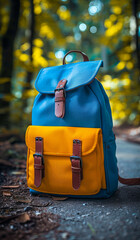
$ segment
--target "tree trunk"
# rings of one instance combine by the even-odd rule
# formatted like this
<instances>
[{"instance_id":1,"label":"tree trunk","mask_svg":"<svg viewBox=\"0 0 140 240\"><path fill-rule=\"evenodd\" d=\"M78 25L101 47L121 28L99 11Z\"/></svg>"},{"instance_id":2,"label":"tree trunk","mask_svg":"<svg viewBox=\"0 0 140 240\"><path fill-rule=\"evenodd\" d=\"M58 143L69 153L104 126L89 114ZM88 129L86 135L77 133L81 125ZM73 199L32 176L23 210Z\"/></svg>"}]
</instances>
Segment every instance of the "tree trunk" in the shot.
<instances>
[{"instance_id":1,"label":"tree trunk","mask_svg":"<svg viewBox=\"0 0 140 240\"><path fill-rule=\"evenodd\" d=\"M30 18L30 36L29 40L30 48L29 54L30 58L30 62L32 65L32 61L33 47L34 31L35 22L34 11L34 5L33 0L30 0L30 8L31 10L30 15L31 13ZM26 89L30 89L30 84L32 79L32 75L33 75L32 71L28 72L27 73L27 84L28 82Z\"/></svg>"},{"instance_id":2,"label":"tree trunk","mask_svg":"<svg viewBox=\"0 0 140 240\"><path fill-rule=\"evenodd\" d=\"M4 83L0 85L0 92L2 96L2 97L6 94L11 94L11 80L13 69L13 61L14 43L18 27L18 23L20 11L20 0L10 0L10 15L8 27L6 32L2 38L2 63L0 75L0 78L5 79L3 78L7 78L7 81ZM1 118L1 124L5 123L8 121L9 117L9 108L10 102L6 101L3 98L0 104L0 106L2 109L3 110Z\"/></svg>"},{"instance_id":3,"label":"tree trunk","mask_svg":"<svg viewBox=\"0 0 140 240\"><path fill-rule=\"evenodd\" d=\"M136 30L134 38L135 37L136 50L137 64L137 68L140 69L140 56L139 43L138 28L139 27L138 23L138 19L137 15L139 11L140 5L139 1L137 0L133 0L132 2L133 10L133 14L135 18L136 26Z\"/></svg>"}]
</instances>

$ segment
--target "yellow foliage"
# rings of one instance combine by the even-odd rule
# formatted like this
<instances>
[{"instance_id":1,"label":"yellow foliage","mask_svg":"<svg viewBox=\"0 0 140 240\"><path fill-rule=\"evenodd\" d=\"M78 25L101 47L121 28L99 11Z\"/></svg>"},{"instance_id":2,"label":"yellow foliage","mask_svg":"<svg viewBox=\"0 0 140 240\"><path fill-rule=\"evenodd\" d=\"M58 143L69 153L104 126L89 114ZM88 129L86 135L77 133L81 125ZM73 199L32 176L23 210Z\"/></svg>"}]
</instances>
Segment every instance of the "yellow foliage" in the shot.
<instances>
[{"instance_id":1,"label":"yellow foliage","mask_svg":"<svg viewBox=\"0 0 140 240\"><path fill-rule=\"evenodd\" d=\"M54 52L49 52L48 55L48 57L52 59L56 58Z\"/></svg>"},{"instance_id":2,"label":"yellow foliage","mask_svg":"<svg viewBox=\"0 0 140 240\"><path fill-rule=\"evenodd\" d=\"M21 45L21 50L25 51L29 49L30 48L30 44L27 42L25 42L25 43Z\"/></svg>"},{"instance_id":3,"label":"yellow foliage","mask_svg":"<svg viewBox=\"0 0 140 240\"><path fill-rule=\"evenodd\" d=\"M123 24L120 22L116 23L115 25L113 25L105 31L105 35L108 37L112 37L114 35L118 34L118 32L122 30Z\"/></svg>"},{"instance_id":4,"label":"yellow foliage","mask_svg":"<svg viewBox=\"0 0 140 240\"><path fill-rule=\"evenodd\" d=\"M29 55L25 54L21 54L19 57L20 60L24 62L28 61L29 59Z\"/></svg>"},{"instance_id":5,"label":"yellow foliage","mask_svg":"<svg viewBox=\"0 0 140 240\"><path fill-rule=\"evenodd\" d=\"M121 81L117 78L114 78L112 79L115 84L117 84Z\"/></svg>"},{"instance_id":6,"label":"yellow foliage","mask_svg":"<svg viewBox=\"0 0 140 240\"><path fill-rule=\"evenodd\" d=\"M35 58L41 56L43 54L43 50L41 48L37 47L33 47L33 58Z\"/></svg>"},{"instance_id":7,"label":"yellow foliage","mask_svg":"<svg viewBox=\"0 0 140 240\"><path fill-rule=\"evenodd\" d=\"M18 81L18 84L23 87L30 87L30 83L29 83L22 81ZM18 97L17 94L16 97Z\"/></svg>"},{"instance_id":8,"label":"yellow foliage","mask_svg":"<svg viewBox=\"0 0 140 240\"><path fill-rule=\"evenodd\" d=\"M116 82L115 82L111 80L107 80L102 82L103 86L105 89L105 90L116 89L117 85Z\"/></svg>"},{"instance_id":9,"label":"yellow foliage","mask_svg":"<svg viewBox=\"0 0 140 240\"><path fill-rule=\"evenodd\" d=\"M112 25L112 21L108 19L107 18L104 22L104 26L107 28L110 28Z\"/></svg>"},{"instance_id":10,"label":"yellow foliage","mask_svg":"<svg viewBox=\"0 0 140 240\"><path fill-rule=\"evenodd\" d=\"M117 70L121 70L125 68L125 62L121 61L117 64L116 68Z\"/></svg>"},{"instance_id":11,"label":"yellow foliage","mask_svg":"<svg viewBox=\"0 0 140 240\"><path fill-rule=\"evenodd\" d=\"M38 93L36 89L31 89L24 91L23 96L23 98L33 97L37 95Z\"/></svg>"},{"instance_id":12,"label":"yellow foliage","mask_svg":"<svg viewBox=\"0 0 140 240\"><path fill-rule=\"evenodd\" d=\"M41 56L39 59L39 60L41 67L47 67L48 66L48 62L45 58Z\"/></svg>"},{"instance_id":13,"label":"yellow foliage","mask_svg":"<svg viewBox=\"0 0 140 240\"><path fill-rule=\"evenodd\" d=\"M103 77L104 81L111 81L112 79L111 75L104 75Z\"/></svg>"},{"instance_id":14,"label":"yellow foliage","mask_svg":"<svg viewBox=\"0 0 140 240\"><path fill-rule=\"evenodd\" d=\"M21 52L18 48L17 50L15 50L14 54L17 58L18 57L21 55Z\"/></svg>"},{"instance_id":15,"label":"yellow foliage","mask_svg":"<svg viewBox=\"0 0 140 240\"><path fill-rule=\"evenodd\" d=\"M43 47L44 44L42 40L38 38L33 41L33 42L35 46L39 47Z\"/></svg>"},{"instance_id":16,"label":"yellow foliage","mask_svg":"<svg viewBox=\"0 0 140 240\"><path fill-rule=\"evenodd\" d=\"M117 20L117 16L113 14L111 14L109 18L112 22L113 22Z\"/></svg>"},{"instance_id":17,"label":"yellow foliage","mask_svg":"<svg viewBox=\"0 0 140 240\"><path fill-rule=\"evenodd\" d=\"M123 85L128 86L130 86L131 82L132 81L128 78L126 78L122 80Z\"/></svg>"},{"instance_id":18,"label":"yellow foliage","mask_svg":"<svg viewBox=\"0 0 140 240\"><path fill-rule=\"evenodd\" d=\"M126 65L126 68L129 70L133 69L134 65L130 60Z\"/></svg>"},{"instance_id":19,"label":"yellow foliage","mask_svg":"<svg viewBox=\"0 0 140 240\"><path fill-rule=\"evenodd\" d=\"M43 0L33 0L33 3L37 5L41 3L40 2Z\"/></svg>"},{"instance_id":20,"label":"yellow foliage","mask_svg":"<svg viewBox=\"0 0 140 240\"><path fill-rule=\"evenodd\" d=\"M34 8L34 11L36 15L39 15L42 11L41 7L38 5L37 4Z\"/></svg>"},{"instance_id":21,"label":"yellow foliage","mask_svg":"<svg viewBox=\"0 0 140 240\"><path fill-rule=\"evenodd\" d=\"M131 55L127 53L123 53L119 54L119 56L120 60L125 61L127 61L131 59Z\"/></svg>"},{"instance_id":22,"label":"yellow foliage","mask_svg":"<svg viewBox=\"0 0 140 240\"><path fill-rule=\"evenodd\" d=\"M12 101L15 97L11 94L7 94L5 95L4 95L3 99L6 101Z\"/></svg>"},{"instance_id":23,"label":"yellow foliage","mask_svg":"<svg viewBox=\"0 0 140 240\"><path fill-rule=\"evenodd\" d=\"M57 11L58 16L59 14L60 19L67 21L70 20L71 15L69 10L67 10L64 6L60 6L58 10Z\"/></svg>"},{"instance_id":24,"label":"yellow foliage","mask_svg":"<svg viewBox=\"0 0 140 240\"><path fill-rule=\"evenodd\" d=\"M0 78L0 84L3 84L10 81L12 79L8 78L4 77L6 78Z\"/></svg>"},{"instance_id":25,"label":"yellow foliage","mask_svg":"<svg viewBox=\"0 0 140 240\"><path fill-rule=\"evenodd\" d=\"M121 7L117 6L113 6L115 7L112 7L112 11L116 14L118 15L121 14L122 10Z\"/></svg>"},{"instance_id":26,"label":"yellow foliage","mask_svg":"<svg viewBox=\"0 0 140 240\"><path fill-rule=\"evenodd\" d=\"M133 52L134 48L133 50L132 46L126 46L124 49L125 51L129 53Z\"/></svg>"},{"instance_id":27,"label":"yellow foliage","mask_svg":"<svg viewBox=\"0 0 140 240\"><path fill-rule=\"evenodd\" d=\"M20 72L18 73L17 73L16 77L18 78L22 78L26 76L26 72Z\"/></svg>"},{"instance_id":28,"label":"yellow foliage","mask_svg":"<svg viewBox=\"0 0 140 240\"><path fill-rule=\"evenodd\" d=\"M118 115L119 118L122 119L126 117L125 111L120 111Z\"/></svg>"},{"instance_id":29,"label":"yellow foliage","mask_svg":"<svg viewBox=\"0 0 140 240\"><path fill-rule=\"evenodd\" d=\"M73 43L75 40L73 36L70 36L66 37L67 44L68 43Z\"/></svg>"},{"instance_id":30,"label":"yellow foliage","mask_svg":"<svg viewBox=\"0 0 140 240\"><path fill-rule=\"evenodd\" d=\"M8 25L9 21L9 17L10 15L8 9L6 5L6 2L4 7L1 6L0 9L0 25L1 25L0 29L0 33L1 35L5 34L5 33L7 30Z\"/></svg>"},{"instance_id":31,"label":"yellow foliage","mask_svg":"<svg viewBox=\"0 0 140 240\"><path fill-rule=\"evenodd\" d=\"M129 78L129 73L127 72L123 72L121 75L121 79L124 79Z\"/></svg>"},{"instance_id":32,"label":"yellow foliage","mask_svg":"<svg viewBox=\"0 0 140 240\"><path fill-rule=\"evenodd\" d=\"M45 24L47 23L42 23L44 24L41 24L40 31L40 35L44 37L46 37L51 40L54 38L54 34L52 30L49 25Z\"/></svg>"}]
</instances>

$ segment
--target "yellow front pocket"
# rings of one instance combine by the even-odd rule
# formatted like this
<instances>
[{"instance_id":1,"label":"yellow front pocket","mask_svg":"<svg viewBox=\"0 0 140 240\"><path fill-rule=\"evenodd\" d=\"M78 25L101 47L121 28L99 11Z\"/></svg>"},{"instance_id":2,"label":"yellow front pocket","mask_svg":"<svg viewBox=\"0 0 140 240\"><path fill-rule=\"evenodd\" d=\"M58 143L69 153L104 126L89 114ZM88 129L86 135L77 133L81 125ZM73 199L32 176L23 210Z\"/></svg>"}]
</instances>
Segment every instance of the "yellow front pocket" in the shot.
<instances>
[{"instance_id":1,"label":"yellow front pocket","mask_svg":"<svg viewBox=\"0 0 140 240\"><path fill-rule=\"evenodd\" d=\"M58 194L77 195L90 195L98 193L102 189L106 189L105 173L104 168L104 156L103 151L102 130L98 128L65 127L29 126L26 132L26 144L28 148L27 163L27 182L29 187L34 190L46 193ZM79 189L75 191L72 186L72 174L70 156L72 156L73 150L73 139L78 139L82 141L82 156L83 174L83 178ZM33 155L35 152L35 137L43 137L43 153L45 169L45 175L41 183L40 187L35 187L34 182L34 159Z\"/></svg>"}]
</instances>

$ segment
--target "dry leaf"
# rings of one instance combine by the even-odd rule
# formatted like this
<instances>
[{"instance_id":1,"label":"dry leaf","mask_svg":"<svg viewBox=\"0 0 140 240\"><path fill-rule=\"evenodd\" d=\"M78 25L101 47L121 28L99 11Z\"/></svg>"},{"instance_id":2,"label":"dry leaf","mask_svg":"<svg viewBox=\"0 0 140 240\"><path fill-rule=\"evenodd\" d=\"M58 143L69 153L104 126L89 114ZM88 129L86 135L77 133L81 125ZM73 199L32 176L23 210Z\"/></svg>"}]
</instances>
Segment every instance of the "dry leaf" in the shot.
<instances>
[{"instance_id":1,"label":"dry leaf","mask_svg":"<svg viewBox=\"0 0 140 240\"><path fill-rule=\"evenodd\" d=\"M53 200L58 201L63 201L68 199L68 197L52 197Z\"/></svg>"},{"instance_id":2,"label":"dry leaf","mask_svg":"<svg viewBox=\"0 0 140 240\"><path fill-rule=\"evenodd\" d=\"M6 222L16 218L19 223L24 223L30 220L30 216L26 213L21 213L23 214L18 215L20 214L9 216L3 217L5 216L0 216L0 224L2 224Z\"/></svg>"},{"instance_id":3,"label":"dry leaf","mask_svg":"<svg viewBox=\"0 0 140 240\"><path fill-rule=\"evenodd\" d=\"M9 191L4 191L2 192L3 196L11 196L11 192Z\"/></svg>"},{"instance_id":4,"label":"dry leaf","mask_svg":"<svg viewBox=\"0 0 140 240\"><path fill-rule=\"evenodd\" d=\"M36 207L46 207L51 205L51 203L49 201L47 204L43 203L44 204L32 203L31 206Z\"/></svg>"},{"instance_id":5,"label":"dry leaf","mask_svg":"<svg viewBox=\"0 0 140 240\"><path fill-rule=\"evenodd\" d=\"M28 199L27 200L25 199L16 199L16 198L14 199L18 202L25 203L31 203L32 200Z\"/></svg>"},{"instance_id":6,"label":"dry leaf","mask_svg":"<svg viewBox=\"0 0 140 240\"><path fill-rule=\"evenodd\" d=\"M18 223L27 223L25 222L30 221L30 217L27 213L23 213L23 214L19 216L17 220L20 222Z\"/></svg>"},{"instance_id":7,"label":"dry leaf","mask_svg":"<svg viewBox=\"0 0 140 240\"><path fill-rule=\"evenodd\" d=\"M2 224L13 219L18 217L20 215L14 215L10 216L5 216L7 217L3 216L0 216L0 224Z\"/></svg>"},{"instance_id":8,"label":"dry leaf","mask_svg":"<svg viewBox=\"0 0 140 240\"><path fill-rule=\"evenodd\" d=\"M8 185L10 186L6 185L5 186L1 186L1 188L19 188L21 186L19 185Z\"/></svg>"}]
</instances>

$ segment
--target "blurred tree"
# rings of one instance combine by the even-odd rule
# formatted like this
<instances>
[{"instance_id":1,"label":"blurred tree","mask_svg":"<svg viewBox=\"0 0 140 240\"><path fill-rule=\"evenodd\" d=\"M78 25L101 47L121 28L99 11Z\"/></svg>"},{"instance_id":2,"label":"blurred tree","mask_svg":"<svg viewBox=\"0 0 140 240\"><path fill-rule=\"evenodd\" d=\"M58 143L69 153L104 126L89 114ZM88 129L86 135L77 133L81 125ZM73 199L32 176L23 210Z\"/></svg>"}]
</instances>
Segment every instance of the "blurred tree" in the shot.
<instances>
[{"instance_id":1,"label":"blurred tree","mask_svg":"<svg viewBox=\"0 0 140 240\"><path fill-rule=\"evenodd\" d=\"M11 69L2 64L4 60L10 64L12 58L12 66L14 65L13 71L10 76L7 72L5 77L1 75L1 82L0 86L2 99L1 104L2 107L0 111L5 114L9 112L10 118L9 120L11 125L15 126L16 124L25 126L31 120L31 111L34 97L37 93L33 86L35 79L40 68L62 64L62 59L66 51L73 49L80 49L86 53L91 60L104 59L104 66L98 75L109 95L113 112L113 116L116 124L125 122L130 123L139 124L138 104L139 96L138 97L139 89L138 81L139 73L139 45L138 41L139 37L139 7L140 3L136 0L132 1L124 0L120 2L119 0L76 0L54 0L34 0L14 1L6 0L1 5L0 11L1 43L0 51L1 69L1 73L5 69ZM12 29L11 37L14 36L8 45L8 49L12 43L14 47L14 57L12 52L11 57L2 54L4 50L2 40L8 31L10 25ZM66 59L68 63L76 60L75 55L69 55ZM16 13L14 14L15 8L11 11L12 5L16 5ZM13 12L14 18L10 15L10 20L8 15ZM8 54L11 53L7 48ZM19 27L17 33L17 24Z\"/></svg>"},{"instance_id":2,"label":"blurred tree","mask_svg":"<svg viewBox=\"0 0 140 240\"><path fill-rule=\"evenodd\" d=\"M0 91L3 96L2 100L0 104L0 107L2 107L2 113L1 122L4 123L5 123L5 119L8 118L9 112L9 101L8 101L4 98L5 94L8 96L12 95L11 94L11 79L13 71L13 59L14 47L14 43L18 27L19 14L20 10L20 0L13 0L15 1L9 0L11 1L8 1L10 5L10 11L9 16L10 14L8 25L6 30L5 30L1 39L2 53L2 59L0 76L0 80L1 80L3 84L0 85ZM5 7L5 3L3 3L2 6Z\"/></svg>"},{"instance_id":3,"label":"blurred tree","mask_svg":"<svg viewBox=\"0 0 140 240\"><path fill-rule=\"evenodd\" d=\"M34 9L34 5L33 0L30 0L30 28L29 39L28 43L29 41L29 60L31 65L32 65L33 57L32 58L33 52L33 43L35 31L35 22ZM29 89L31 87L30 85L32 78L32 71L28 71L27 74L27 81L28 85L25 87Z\"/></svg>"},{"instance_id":4,"label":"blurred tree","mask_svg":"<svg viewBox=\"0 0 140 240\"><path fill-rule=\"evenodd\" d=\"M140 123L139 114L139 90L140 92L139 83L139 67L138 69L139 61L139 57L138 34L138 24L136 19L139 12L138 1L129 1L125 0L121 2L118 0L112 0L108 2L108 8L111 10L104 22L105 29L105 36L100 37L100 42L105 45L110 49L109 57L110 61L109 65L110 67L109 72L111 75L106 74L103 78L103 84L107 91L110 97L113 114L116 123L122 123L124 122L138 124Z\"/></svg>"}]
</instances>

